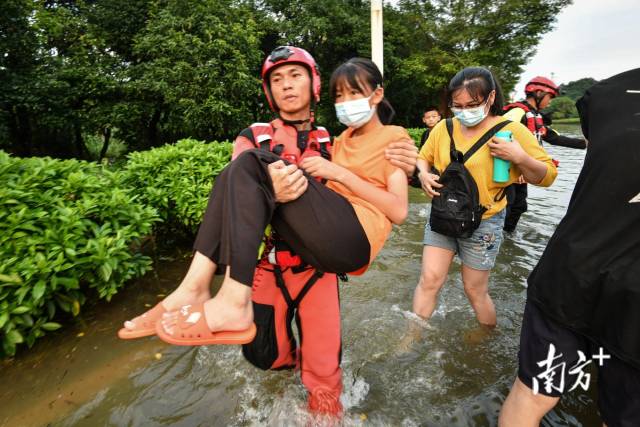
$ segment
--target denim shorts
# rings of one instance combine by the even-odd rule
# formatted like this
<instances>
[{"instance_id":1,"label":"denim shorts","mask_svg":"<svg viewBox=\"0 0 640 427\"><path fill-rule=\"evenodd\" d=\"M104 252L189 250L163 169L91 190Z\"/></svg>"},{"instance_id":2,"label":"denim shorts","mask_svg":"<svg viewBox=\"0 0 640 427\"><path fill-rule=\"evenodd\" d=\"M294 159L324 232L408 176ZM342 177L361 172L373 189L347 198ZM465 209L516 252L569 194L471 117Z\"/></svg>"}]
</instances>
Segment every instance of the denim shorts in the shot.
<instances>
[{"instance_id":1,"label":"denim shorts","mask_svg":"<svg viewBox=\"0 0 640 427\"><path fill-rule=\"evenodd\" d=\"M449 250L457 254L464 265L477 270L492 270L503 239L503 229L505 218L506 209L503 210L489 218L482 220L478 229L475 230L471 237L467 238L454 238L432 231L428 221L425 228L423 243L424 245L437 247Z\"/></svg>"}]
</instances>

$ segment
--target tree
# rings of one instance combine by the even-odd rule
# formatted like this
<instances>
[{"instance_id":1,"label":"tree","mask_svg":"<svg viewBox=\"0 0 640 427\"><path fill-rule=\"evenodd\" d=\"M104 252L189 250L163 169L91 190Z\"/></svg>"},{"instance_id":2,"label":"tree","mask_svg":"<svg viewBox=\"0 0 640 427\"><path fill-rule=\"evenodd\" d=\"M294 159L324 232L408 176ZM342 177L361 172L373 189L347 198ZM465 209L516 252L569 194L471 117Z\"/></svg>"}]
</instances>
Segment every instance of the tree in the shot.
<instances>
[{"instance_id":1,"label":"tree","mask_svg":"<svg viewBox=\"0 0 640 427\"><path fill-rule=\"evenodd\" d=\"M400 122L407 125L419 124L419 111L412 104L426 105L437 100L443 100L444 88L455 72L467 66L479 65L491 68L502 84L505 94L512 90L528 60L535 54L535 49L542 35L551 30L557 15L562 8L570 4L571 0L544 0L522 1L500 0L434 0L430 1L400 0L397 12L386 13L394 32L399 32L396 27L405 27L393 53L396 58L389 70L390 92L392 97L399 93L399 102L395 102ZM407 104L406 99L414 100Z\"/></svg>"},{"instance_id":2,"label":"tree","mask_svg":"<svg viewBox=\"0 0 640 427\"><path fill-rule=\"evenodd\" d=\"M575 101L583 95L586 90L597 82L594 78L587 77L564 84L560 85L561 92L567 97Z\"/></svg>"},{"instance_id":3,"label":"tree","mask_svg":"<svg viewBox=\"0 0 640 427\"><path fill-rule=\"evenodd\" d=\"M370 57L370 1L361 0L34 0L5 0L0 18L0 145L16 154L84 157L84 138L87 134L119 137L136 150L190 136L207 140L232 138L245 124L269 116L258 79L262 59L278 44L294 44L309 50L319 63L323 77L322 102L318 107L318 120L336 132L339 128L328 92L329 74L341 63L355 56ZM516 2L509 0L400 0L397 6L385 6L385 92L397 111L396 123L407 126L419 126L421 110L426 103L444 105L444 88L453 75L467 65L490 66L504 85L505 92L510 91L543 33L550 30L557 14L571 0L535 0Z\"/></svg>"},{"instance_id":4,"label":"tree","mask_svg":"<svg viewBox=\"0 0 640 427\"><path fill-rule=\"evenodd\" d=\"M0 142L13 153L23 155L53 155L57 157L85 157L83 134L104 134L106 139L113 132L134 148L145 148L188 136L206 139L221 139L233 135L253 116L259 101L259 85L256 76L262 55L259 49L261 32L250 8L231 0L182 1L174 0L135 2L120 0L49 1L9 0L0 19L0 131Z\"/></svg>"},{"instance_id":5,"label":"tree","mask_svg":"<svg viewBox=\"0 0 640 427\"><path fill-rule=\"evenodd\" d=\"M252 108L260 97L259 82L256 72L263 56L259 49L260 30L249 9L242 7L235 7L232 1L224 0L197 1L187 5L182 0L171 0L152 14L144 31L138 34L135 40L133 50L140 62L130 67L130 95L140 103L142 116L152 124L143 138L144 143L135 146L150 146L188 136L211 139L228 137L235 134L252 119Z\"/></svg>"},{"instance_id":6,"label":"tree","mask_svg":"<svg viewBox=\"0 0 640 427\"><path fill-rule=\"evenodd\" d=\"M566 96L560 96L552 100L549 106L544 110L553 114L553 118L558 119L569 118L574 117L578 117L578 113L575 105L575 101L570 98Z\"/></svg>"}]
</instances>

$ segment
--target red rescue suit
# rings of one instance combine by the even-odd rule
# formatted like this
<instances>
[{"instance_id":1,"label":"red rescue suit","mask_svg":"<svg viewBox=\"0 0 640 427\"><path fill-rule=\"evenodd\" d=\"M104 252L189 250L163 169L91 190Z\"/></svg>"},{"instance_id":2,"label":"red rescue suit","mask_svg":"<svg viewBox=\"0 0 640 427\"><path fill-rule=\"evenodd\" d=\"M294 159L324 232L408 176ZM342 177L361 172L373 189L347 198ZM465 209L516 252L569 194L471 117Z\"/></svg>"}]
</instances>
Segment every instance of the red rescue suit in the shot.
<instances>
[{"instance_id":1,"label":"red rescue suit","mask_svg":"<svg viewBox=\"0 0 640 427\"><path fill-rule=\"evenodd\" d=\"M276 243L268 246L255 271L252 292L252 298L257 334L253 342L243 346L243 353L249 362L262 369L280 369L295 368L300 369L302 382L309 392L309 405L312 410L337 414L343 412L339 400L342 390L340 310L339 301L338 278L336 274L319 272L312 268L301 265L301 260L288 252L274 252L283 242L276 239ZM319 155L328 158L330 154L330 138L326 129L318 127L308 132L298 132L296 128L277 119L269 123L256 123L241 132L234 142L233 159L247 149L261 148L274 152L291 163L297 163L305 157ZM295 318L300 341L299 349L293 332L292 322Z\"/></svg>"}]
</instances>

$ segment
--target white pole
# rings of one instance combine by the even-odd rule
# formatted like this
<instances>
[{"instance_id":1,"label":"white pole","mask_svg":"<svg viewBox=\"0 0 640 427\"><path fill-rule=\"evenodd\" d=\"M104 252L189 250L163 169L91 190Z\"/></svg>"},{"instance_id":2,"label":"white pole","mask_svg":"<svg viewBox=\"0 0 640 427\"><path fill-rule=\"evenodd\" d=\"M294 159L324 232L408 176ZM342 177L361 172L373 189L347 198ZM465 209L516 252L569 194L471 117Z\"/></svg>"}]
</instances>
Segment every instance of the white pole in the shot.
<instances>
[{"instance_id":1,"label":"white pole","mask_svg":"<svg viewBox=\"0 0 640 427\"><path fill-rule=\"evenodd\" d=\"M384 74L383 49L383 0L371 0L371 44L372 60L378 67L381 73Z\"/></svg>"}]
</instances>

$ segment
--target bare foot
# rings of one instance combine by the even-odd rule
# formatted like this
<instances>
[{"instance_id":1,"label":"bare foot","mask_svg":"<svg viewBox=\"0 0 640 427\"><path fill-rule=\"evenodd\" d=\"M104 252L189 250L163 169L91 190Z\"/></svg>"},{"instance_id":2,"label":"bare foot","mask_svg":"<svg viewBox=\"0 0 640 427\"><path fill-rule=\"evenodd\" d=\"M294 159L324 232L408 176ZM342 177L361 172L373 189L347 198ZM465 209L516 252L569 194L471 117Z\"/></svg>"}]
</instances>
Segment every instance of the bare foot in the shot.
<instances>
[{"instance_id":1,"label":"bare foot","mask_svg":"<svg viewBox=\"0 0 640 427\"><path fill-rule=\"evenodd\" d=\"M240 331L245 330L250 327L253 321L253 310L251 300L251 287L235 282L223 286L215 297L210 299L204 303L204 314L207 325L212 332L219 331ZM166 333L172 334L174 328L178 321L180 315L180 311L171 311L163 314L162 325Z\"/></svg>"},{"instance_id":2,"label":"bare foot","mask_svg":"<svg viewBox=\"0 0 640 427\"><path fill-rule=\"evenodd\" d=\"M183 283L160 303L166 312L168 312L177 310L186 305L201 303L210 299L211 295L208 289L204 290L200 289L192 289ZM133 330L136 328L136 324L141 322L143 314L135 318L124 322L124 327L129 330Z\"/></svg>"}]
</instances>

